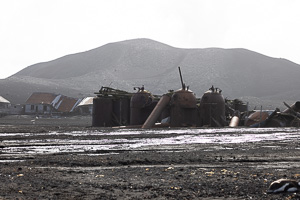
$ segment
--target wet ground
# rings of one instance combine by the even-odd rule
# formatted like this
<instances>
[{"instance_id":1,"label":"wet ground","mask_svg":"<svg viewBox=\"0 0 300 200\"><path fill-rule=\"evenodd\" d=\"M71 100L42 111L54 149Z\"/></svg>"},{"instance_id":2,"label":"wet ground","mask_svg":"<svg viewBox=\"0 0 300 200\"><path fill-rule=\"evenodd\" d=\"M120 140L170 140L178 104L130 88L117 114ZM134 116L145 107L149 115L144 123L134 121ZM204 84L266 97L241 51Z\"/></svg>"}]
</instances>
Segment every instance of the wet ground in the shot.
<instances>
[{"instance_id":1,"label":"wet ground","mask_svg":"<svg viewBox=\"0 0 300 200\"><path fill-rule=\"evenodd\" d=\"M291 128L269 129L232 128L212 129L155 129L151 130L131 129L107 129L90 127L90 117L43 118L23 117L0 118L0 199L300 199L300 194L265 194L270 182L280 178L300 179L300 129Z\"/></svg>"}]
</instances>

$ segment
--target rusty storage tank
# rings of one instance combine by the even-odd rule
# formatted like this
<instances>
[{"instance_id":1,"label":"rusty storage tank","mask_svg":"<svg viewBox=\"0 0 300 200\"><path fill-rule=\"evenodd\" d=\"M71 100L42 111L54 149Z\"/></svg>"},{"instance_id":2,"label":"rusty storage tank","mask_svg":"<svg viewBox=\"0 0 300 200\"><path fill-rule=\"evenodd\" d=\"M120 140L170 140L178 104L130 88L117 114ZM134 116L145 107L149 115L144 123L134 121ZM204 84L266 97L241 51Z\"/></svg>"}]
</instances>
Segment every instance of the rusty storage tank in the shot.
<instances>
[{"instance_id":1,"label":"rusty storage tank","mask_svg":"<svg viewBox=\"0 0 300 200\"><path fill-rule=\"evenodd\" d=\"M114 126L124 126L129 125L130 121L130 97L121 97L113 99L112 121L113 125Z\"/></svg>"},{"instance_id":2,"label":"rusty storage tank","mask_svg":"<svg viewBox=\"0 0 300 200\"><path fill-rule=\"evenodd\" d=\"M170 114L170 124L172 127L193 126L197 126L198 116L197 106L197 102L195 94L190 90L186 89L183 85L182 89L178 90L173 94L171 99Z\"/></svg>"},{"instance_id":3,"label":"rusty storage tank","mask_svg":"<svg viewBox=\"0 0 300 200\"><path fill-rule=\"evenodd\" d=\"M200 118L201 118L200 122L202 126L220 127L224 126L226 122L225 115L225 101L223 95L220 93L223 91L218 88L214 88L213 86L206 92L205 92L201 99L200 104Z\"/></svg>"},{"instance_id":4,"label":"rusty storage tank","mask_svg":"<svg viewBox=\"0 0 300 200\"><path fill-rule=\"evenodd\" d=\"M113 103L113 99L108 97L95 97L93 100L93 105L92 122L92 126L99 127L108 127L112 126L112 119Z\"/></svg>"},{"instance_id":5,"label":"rusty storage tank","mask_svg":"<svg viewBox=\"0 0 300 200\"><path fill-rule=\"evenodd\" d=\"M143 125L146 120L151 113L155 106L154 98L152 94L144 89L144 86L140 88L139 87L135 87L134 89L138 89L138 92L132 95L130 102L130 125Z\"/></svg>"}]
</instances>

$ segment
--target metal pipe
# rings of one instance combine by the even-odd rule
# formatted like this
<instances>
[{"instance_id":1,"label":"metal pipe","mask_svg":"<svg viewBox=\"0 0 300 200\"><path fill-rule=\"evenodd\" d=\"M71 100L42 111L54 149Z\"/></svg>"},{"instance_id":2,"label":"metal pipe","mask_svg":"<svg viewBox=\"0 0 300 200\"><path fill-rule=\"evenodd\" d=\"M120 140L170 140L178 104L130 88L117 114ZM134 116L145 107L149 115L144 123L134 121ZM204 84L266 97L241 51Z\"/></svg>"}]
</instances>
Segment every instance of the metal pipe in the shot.
<instances>
[{"instance_id":1,"label":"metal pipe","mask_svg":"<svg viewBox=\"0 0 300 200\"><path fill-rule=\"evenodd\" d=\"M300 101L295 102L293 105L290 106L286 103L284 101L284 105L288 107L288 108L283 111L283 113L290 113L299 112L300 110Z\"/></svg>"},{"instance_id":2,"label":"metal pipe","mask_svg":"<svg viewBox=\"0 0 300 200\"><path fill-rule=\"evenodd\" d=\"M181 81L182 86L182 90L185 90L185 83L184 85L183 80L180 67L178 67Z\"/></svg>"},{"instance_id":3,"label":"metal pipe","mask_svg":"<svg viewBox=\"0 0 300 200\"><path fill-rule=\"evenodd\" d=\"M147 128L151 128L155 123L160 115L163 111L166 106L167 106L171 99L171 97L170 96L165 94L166 95L163 95L159 101L156 106L151 113L143 125L142 128L147 129Z\"/></svg>"}]
</instances>

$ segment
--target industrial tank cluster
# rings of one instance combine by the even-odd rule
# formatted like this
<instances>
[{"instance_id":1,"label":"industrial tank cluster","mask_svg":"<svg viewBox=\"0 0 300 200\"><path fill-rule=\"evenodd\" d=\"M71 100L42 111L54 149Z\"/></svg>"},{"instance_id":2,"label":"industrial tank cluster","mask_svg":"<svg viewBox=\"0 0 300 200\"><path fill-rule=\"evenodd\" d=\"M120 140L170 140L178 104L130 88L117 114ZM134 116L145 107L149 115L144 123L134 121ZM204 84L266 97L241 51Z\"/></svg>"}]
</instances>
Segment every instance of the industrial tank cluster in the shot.
<instances>
[{"instance_id":1,"label":"industrial tank cluster","mask_svg":"<svg viewBox=\"0 0 300 200\"><path fill-rule=\"evenodd\" d=\"M153 95L142 87L136 88L138 91L134 94L106 87L102 87L93 100L93 118L92 125L98 127L127 126L132 126L136 125L141 126L144 128L150 128L154 126L156 122L162 122L163 125L174 127L196 127L205 126L220 127L226 125L225 110L225 101L220 89L212 87L205 93L201 99L197 99L194 93L189 89L184 87L181 89L174 92L170 92L160 97Z\"/></svg>"},{"instance_id":2,"label":"industrial tank cluster","mask_svg":"<svg viewBox=\"0 0 300 200\"><path fill-rule=\"evenodd\" d=\"M161 126L180 127L200 127L204 126L217 127L221 127L226 125L225 106L225 100L219 88L214 88L213 86L206 92L204 94L201 100L196 98L195 94L183 83L180 68L179 69L182 86L182 88L176 91L170 91L161 97L152 95L151 93L145 90L144 86L133 88L138 91L132 94L127 92L106 87L102 87L93 101L93 126L101 127L122 126L140 126L143 128L151 128L159 121Z\"/></svg>"},{"instance_id":3,"label":"industrial tank cluster","mask_svg":"<svg viewBox=\"0 0 300 200\"><path fill-rule=\"evenodd\" d=\"M102 87L97 94L93 101L93 118L92 125L96 127L110 127L119 126L150 128L159 126L164 127L222 127L226 126L233 127L241 126L254 127L300 127L300 102L298 101L291 106L285 103L287 109L282 112L278 109L271 111L262 109L258 110L248 111L248 106L237 99L233 100L223 99L222 90L213 86L199 99L195 95L183 82L180 67L179 69L180 78L181 80L182 88L176 91L171 91L161 96L153 95L148 91L145 90L144 86L140 87L133 87L138 92L132 93L107 87Z\"/></svg>"},{"instance_id":4,"label":"industrial tank cluster","mask_svg":"<svg viewBox=\"0 0 300 200\"><path fill-rule=\"evenodd\" d=\"M290 106L284 102L288 108L280 113L280 109L270 110L256 110L248 111L248 106L237 99L233 100L224 99L220 89L212 86L200 99L196 98L195 94L183 85L182 89L175 91L170 91L166 94L159 96L153 95L142 87L133 88L137 90L135 94L107 87L102 87L93 100L93 118L92 125L96 127L118 127L122 126L147 128L158 127L222 127L226 126L233 127L243 126L250 127L300 127L300 102L298 101Z\"/></svg>"}]
</instances>

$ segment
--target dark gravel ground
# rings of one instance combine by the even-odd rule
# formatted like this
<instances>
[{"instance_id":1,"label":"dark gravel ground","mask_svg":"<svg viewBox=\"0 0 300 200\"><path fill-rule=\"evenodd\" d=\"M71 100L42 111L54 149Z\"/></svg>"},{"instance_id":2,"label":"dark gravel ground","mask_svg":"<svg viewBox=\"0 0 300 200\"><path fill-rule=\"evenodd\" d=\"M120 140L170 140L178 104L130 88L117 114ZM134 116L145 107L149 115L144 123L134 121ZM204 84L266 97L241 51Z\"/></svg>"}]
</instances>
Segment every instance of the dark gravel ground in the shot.
<instances>
[{"instance_id":1,"label":"dark gravel ground","mask_svg":"<svg viewBox=\"0 0 300 200\"><path fill-rule=\"evenodd\" d=\"M236 144L197 144L167 145L151 146L143 149L127 150L99 150L81 153L63 153L24 155L6 155L1 149L13 147L13 144L5 144L5 139L14 139L14 136L8 134L21 132L32 134L30 139L41 139L37 133L55 131L67 132L72 130L81 131L94 131L98 129L90 127L90 117L71 117L56 119L42 119L9 117L0 119L0 133L8 133L6 137L1 139L0 160L0 199L217 199L300 199L300 195L296 193L288 194L266 194L266 190L271 182L280 178L287 178L300 179L300 158L299 141L288 142L280 141L271 141ZM104 139L119 139L123 136L106 135ZM146 137L138 135L127 135L123 137L131 138ZM22 158L20 162L7 162ZM21 140L25 138L15 138Z\"/></svg>"}]
</instances>

